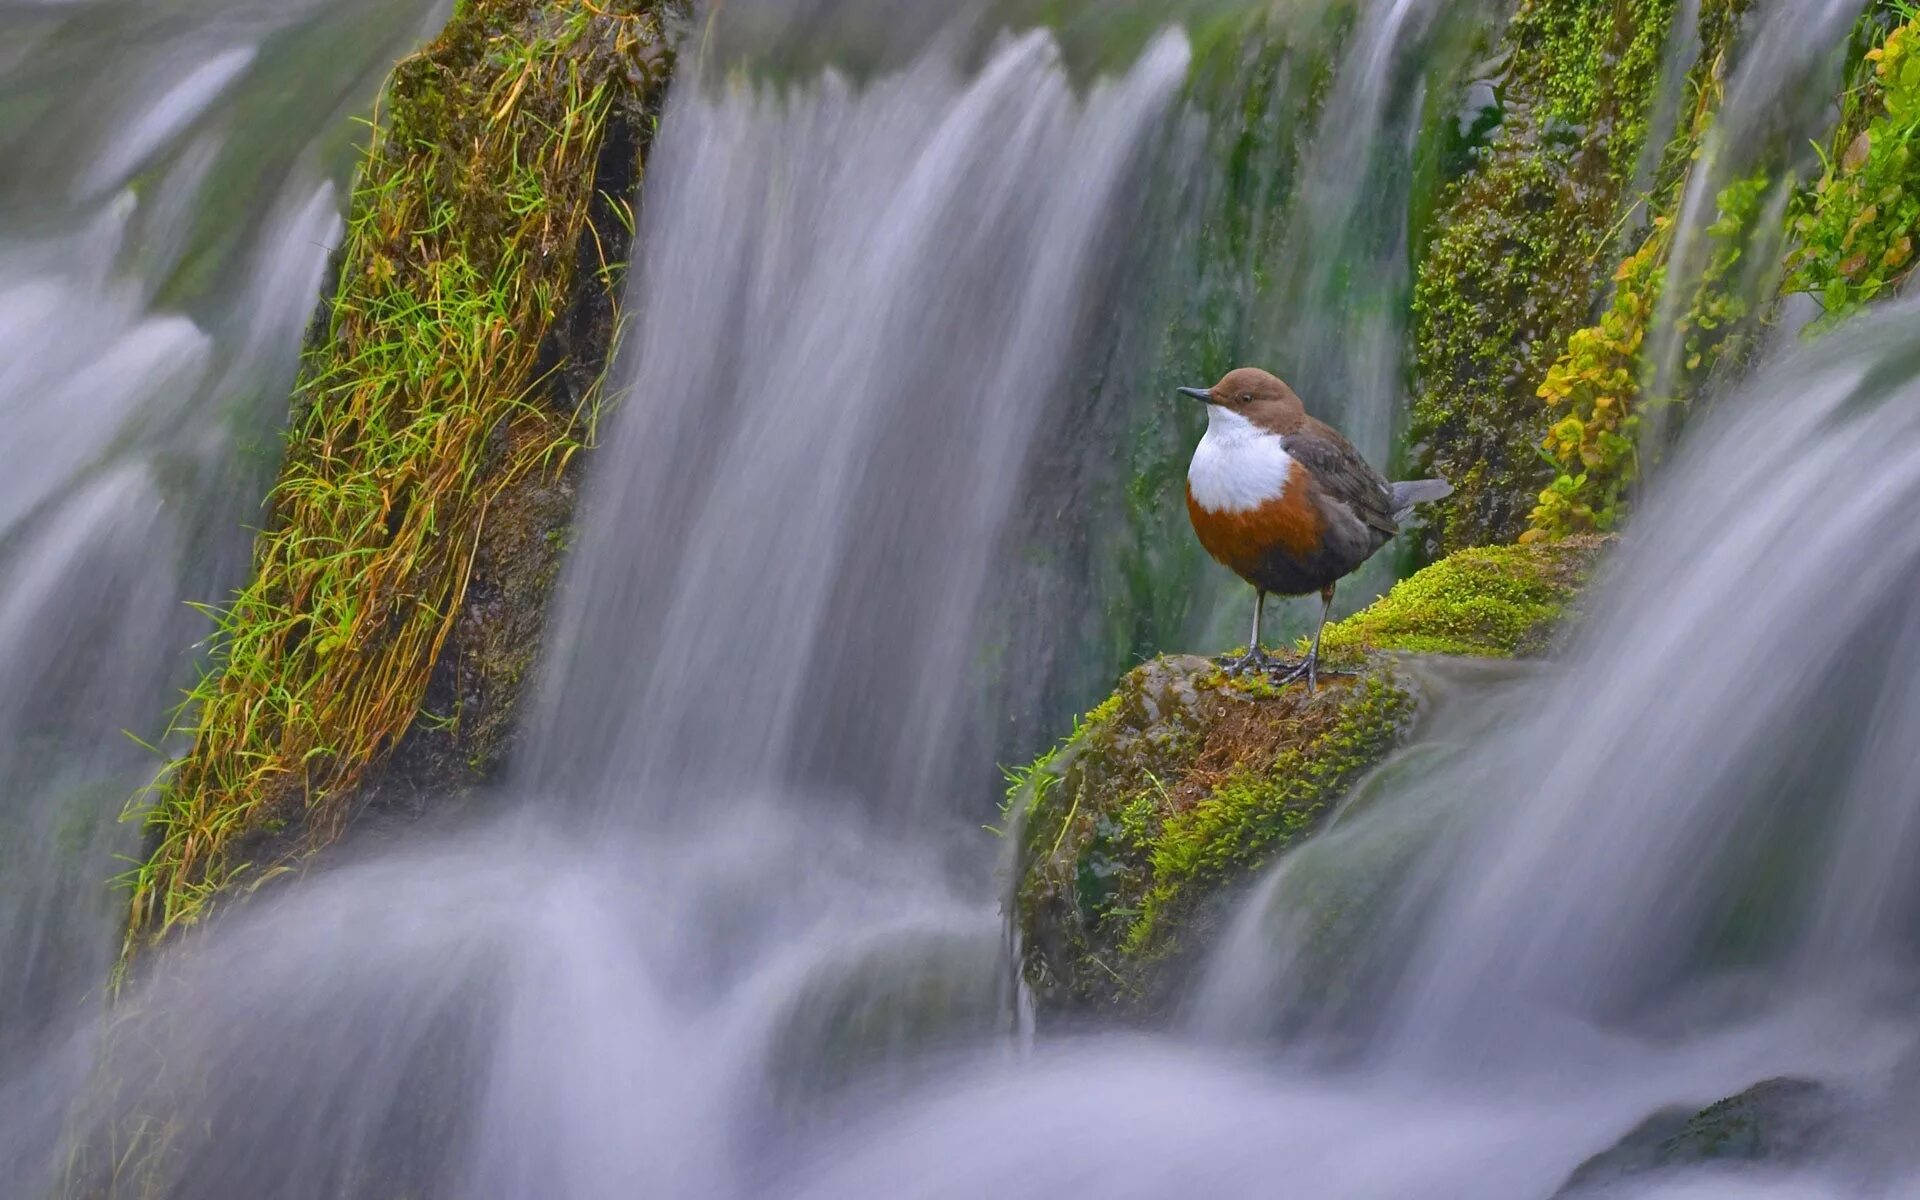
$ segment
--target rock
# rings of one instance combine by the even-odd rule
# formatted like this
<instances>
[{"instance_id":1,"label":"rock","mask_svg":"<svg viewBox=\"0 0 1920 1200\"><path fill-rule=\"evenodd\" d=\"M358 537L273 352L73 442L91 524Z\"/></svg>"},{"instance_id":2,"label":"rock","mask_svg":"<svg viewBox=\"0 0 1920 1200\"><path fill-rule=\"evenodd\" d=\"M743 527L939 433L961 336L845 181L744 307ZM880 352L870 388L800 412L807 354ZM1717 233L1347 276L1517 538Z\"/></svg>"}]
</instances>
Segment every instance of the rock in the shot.
<instances>
[{"instance_id":1,"label":"rock","mask_svg":"<svg viewBox=\"0 0 1920 1200\"><path fill-rule=\"evenodd\" d=\"M1327 630L1329 664L1347 669L1310 697L1302 684L1278 688L1264 679L1228 680L1208 658L1166 656L1139 667L1054 750L1017 774L1010 800L1019 817L1016 906L1023 972L1044 1017L1096 1012L1148 1020L1170 1005L1191 954L1205 944L1231 888L1308 833L1357 779L1404 739L1420 707L1415 683L1389 651L1504 657L1545 650L1603 542L1591 539L1463 551L1405 580L1377 604Z\"/></svg>"},{"instance_id":2,"label":"rock","mask_svg":"<svg viewBox=\"0 0 1920 1200\"><path fill-rule=\"evenodd\" d=\"M1415 712L1415 699L1402 673L1384 662L1350 677L1326 680L1315 697L1299 685L1279 690L1263 680L1228 680L1210 660L1184 656L1157 660L1136 669L1065 745L1025 773L1026 816L1019 830L1022 868L1018 898L1025 977L1046 1011L1121 1009L1147 1016L1169 999L1184 950L1205 940L1194 935L1212 923L1208 902L1219 886L1236 880L1309 829L1327 804L1398 741Z\"/></svg>"},{"instance_id":3,"label":"rock","mask_svg":"<svg viewBox=\"0 0 1920 1200\"><path fill-rule=\"evenodd\" d=\"M1779 1166L1806 1163L1828 1143L1838 1105L1829 1087L1810 1080L1783 1077L1763 1081L1745 1091L1691 1114L1684 1108L1669 1108L1653 1114L1609 1149L1583 1162L1555 1195L1555 1199L1605 1195L1616 1183L1654 1173L1713 1163L1762 1161Z\"/></svg>"}]
</instances>

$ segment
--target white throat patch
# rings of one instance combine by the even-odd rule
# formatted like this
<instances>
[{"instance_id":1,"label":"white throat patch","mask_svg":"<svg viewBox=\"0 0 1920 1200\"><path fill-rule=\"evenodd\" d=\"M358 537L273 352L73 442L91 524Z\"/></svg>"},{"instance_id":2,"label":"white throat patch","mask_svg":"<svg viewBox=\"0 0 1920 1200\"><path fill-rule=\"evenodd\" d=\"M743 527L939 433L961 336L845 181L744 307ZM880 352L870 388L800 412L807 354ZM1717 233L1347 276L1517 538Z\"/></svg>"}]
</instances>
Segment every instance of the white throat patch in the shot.
<instances>
[{"instance_id":1,"label":"white throat patch","mask_svg":"<svg viewBox=\"0 0 1920 1200\"><path fill-rule=\"evenodd\" d=\"M1229 513L1252 511L1282 495L1293 465L1280 436L1258 427L1243 416L1219 405L1208 405L1209 425L1190 462L1188 481L1194 501L1207 511Z\"/></svg>"}]
</instances>

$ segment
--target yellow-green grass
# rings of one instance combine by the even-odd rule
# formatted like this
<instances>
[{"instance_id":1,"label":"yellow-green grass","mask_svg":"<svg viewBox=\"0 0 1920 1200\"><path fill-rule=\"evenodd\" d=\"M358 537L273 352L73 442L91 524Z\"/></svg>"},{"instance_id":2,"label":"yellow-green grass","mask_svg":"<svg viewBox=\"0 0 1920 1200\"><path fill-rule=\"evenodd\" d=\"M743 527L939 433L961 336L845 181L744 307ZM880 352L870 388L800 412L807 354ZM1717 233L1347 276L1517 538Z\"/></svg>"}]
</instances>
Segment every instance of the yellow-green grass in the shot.
<instances>
[{"instance_id":1,"label":"yellow-green grass","mask_svg":"<svg viewBox=\"0 0 1920 1200\"><path fill-rule=\"evenodd\" d=\"M532 473L557 473L591 437L601 389L558 404L548 384L568 363L542 349L577 285L610 286L616 267L589 215L597 204L631 226L625 197L595 197L596 171L618 106L627 111L666 82L667 42L652 0L473 0L431 46L397 66L358 181L324 333L310 348L250 581L228 604L206 606L218 626L206 668L177 715L193 745L136 803L150 838L147 858L129 873L128 952L204 916L211 899L240 880L270 876L277 862L253 863L250 847L279 861L336 837L356 784L415 722L434 664L454 625L491 504Z\"/></svg>"}]
</instances>

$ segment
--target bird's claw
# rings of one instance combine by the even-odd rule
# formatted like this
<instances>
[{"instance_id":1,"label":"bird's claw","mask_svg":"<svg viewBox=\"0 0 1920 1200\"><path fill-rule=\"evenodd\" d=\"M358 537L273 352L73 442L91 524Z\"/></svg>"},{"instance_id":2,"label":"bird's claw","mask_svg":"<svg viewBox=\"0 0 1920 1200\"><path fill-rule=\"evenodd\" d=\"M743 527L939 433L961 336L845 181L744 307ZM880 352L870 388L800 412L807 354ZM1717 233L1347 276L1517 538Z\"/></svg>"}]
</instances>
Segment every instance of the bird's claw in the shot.
<instances>
[{"instance_id":1,"label":"bird's claw","mask_svg":"<svg viewBox=\"0 0 1920 1200\"><path fill-rule=\"evenodd\" d=\"M1314 694L1317 690L1318 664L1317 655L1309 655L1299 663L1286 670L1274 680L1275 684L1282 686L1296 681L1304 676L1307 682L1309 695Z\"/></svg>"},{"instance_id":2,"label":"bird's claw","mask_svg":"<svg viewBox=\"0 0 1920 1200\"><path fill-rule=\"evenodd\" d=\"M1350 669L1329 668L1320 663L1316 655L1309 655L1306 659L1291 667L1274 679L1275 684L1281 686L1298 680L1304 676L1308 684L1309 695L1317 693L1318 677L1324 674L1330 678L1354 678L1359 673Z\"/></svg>"},{"instance_id":3,"label":"bird's claw","mask_svg":"<svg viewBox=\"0 0 1920 1200\"><path fill-rule=\"evenodd\" d=\"M1255 646L1239 657L1224 657L1220 662L1223 674L1230 678L1238 678L1253 674L1270 672L1276 664L1269 654Z\"/></svg>"}]
</instances>

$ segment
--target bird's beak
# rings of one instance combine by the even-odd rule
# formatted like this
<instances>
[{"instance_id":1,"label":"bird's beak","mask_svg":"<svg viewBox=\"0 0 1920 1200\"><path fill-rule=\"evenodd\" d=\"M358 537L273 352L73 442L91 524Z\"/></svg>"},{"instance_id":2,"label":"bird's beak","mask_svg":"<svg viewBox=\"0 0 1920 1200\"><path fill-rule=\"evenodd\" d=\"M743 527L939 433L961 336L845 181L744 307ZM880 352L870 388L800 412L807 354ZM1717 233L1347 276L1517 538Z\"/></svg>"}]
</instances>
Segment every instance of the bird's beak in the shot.
<instances>
[{"instance_id":1,"label":"bird's beak","mask_svg":"<svg viewBox=\"0 0 1920 1200\"><path fill-rule=\"evenodd\" d=\"M1180 387L1175 389L1181 394L1205 403L1212 403L1211 390L1206 388Z\"/></svg>"}]
</instances>

